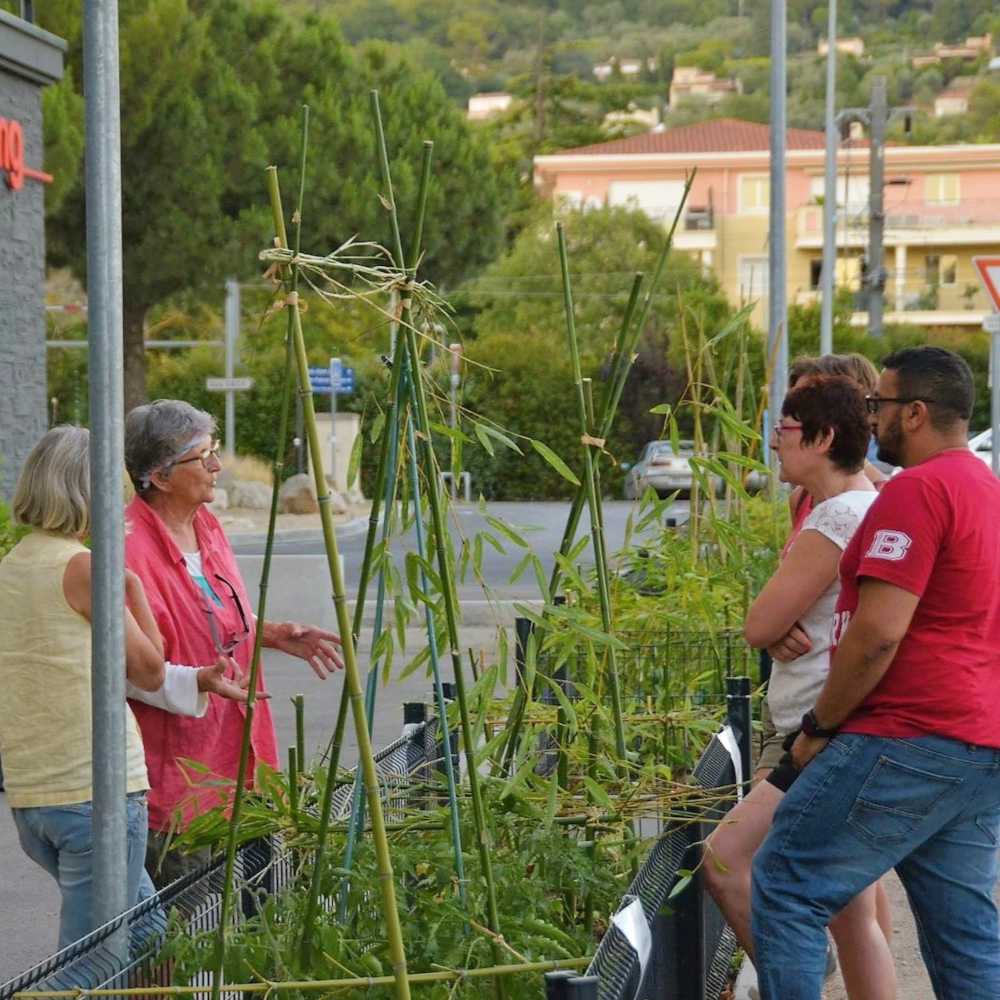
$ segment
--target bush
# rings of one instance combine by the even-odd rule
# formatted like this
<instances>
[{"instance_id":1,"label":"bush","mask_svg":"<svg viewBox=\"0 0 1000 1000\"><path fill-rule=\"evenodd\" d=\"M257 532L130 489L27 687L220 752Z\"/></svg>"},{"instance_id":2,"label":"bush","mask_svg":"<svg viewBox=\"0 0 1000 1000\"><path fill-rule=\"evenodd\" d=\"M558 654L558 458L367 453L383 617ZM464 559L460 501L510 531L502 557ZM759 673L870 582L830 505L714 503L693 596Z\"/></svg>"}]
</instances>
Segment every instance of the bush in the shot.
<instances>
[{"instance_id":1,"label":"bush","mask_svg":"<svg viewBox=\"0 0 1000 1000\"><path fill-rule=\"evenodd\" d=\"M30 529L14 524L8 505L0 498L0 558L1 560Z\"/></svg>"}]
</instances>

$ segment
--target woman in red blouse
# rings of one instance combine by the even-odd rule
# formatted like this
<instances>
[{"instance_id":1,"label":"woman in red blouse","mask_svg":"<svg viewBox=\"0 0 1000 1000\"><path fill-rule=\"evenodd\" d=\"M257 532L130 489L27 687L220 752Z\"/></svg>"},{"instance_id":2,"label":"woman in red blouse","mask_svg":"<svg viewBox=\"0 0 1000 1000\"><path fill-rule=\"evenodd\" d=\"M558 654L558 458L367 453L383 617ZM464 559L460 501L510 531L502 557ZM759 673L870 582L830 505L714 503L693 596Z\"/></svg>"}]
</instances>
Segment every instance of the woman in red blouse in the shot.
<instances>
[{"instance_id":1,"label":"woman in red blouse","mask_svg":"<svg viewBox=\"0 0 1000 1000\"><path fill-rule=\"evenodd\" d=\"M163 641L165 659L182 664L214 663L220 655L230 656L244 675L250 668L256 625L251 602L228 541L216 517L205 506L214 499L216 479L221 467L213 417L180 400L161 400L132 409L125 422L125 460L137 495L127 509L126 566L140 577ZM164 885L207 860L204 855L182 859L164 852L171 831L184 827L197 815L226 801L217 779L236 780L246 706L212 695L207 713L201 718L180 717L145 704L132 703L142 734L151 789L149 795L150 846L147 865L158 885ZM289 623L264 622L263 645L306 660L321 680L342 666L337 635L319 628ZM255 773L257 763L278 767L276 737L269 705L261 699L254 714L248 775ZM188 765L190 761L208 768L210 775ZM258 693L264 693L263 672L259 673Z\"/></svg>"}]
</instances>

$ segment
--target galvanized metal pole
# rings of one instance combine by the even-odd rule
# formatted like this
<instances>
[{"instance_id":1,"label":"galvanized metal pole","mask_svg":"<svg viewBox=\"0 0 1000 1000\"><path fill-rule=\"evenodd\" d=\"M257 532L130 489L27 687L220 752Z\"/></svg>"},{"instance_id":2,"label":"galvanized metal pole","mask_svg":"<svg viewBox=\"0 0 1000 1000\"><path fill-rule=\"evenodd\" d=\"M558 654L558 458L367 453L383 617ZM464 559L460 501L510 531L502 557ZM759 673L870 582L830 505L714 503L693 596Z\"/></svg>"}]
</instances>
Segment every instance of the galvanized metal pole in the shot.
<instances>
[{"instance_id":1,"label":"galvanized metal pole","mask_svg":"<svg viewBox=\"0 0 1000 1000\"><path fill-rule=\"evenodd\" d=\"M786 57L786 0L772 0L771 11L770 134L769 304L768 317L769 413L771 428L778 423L786 390L788 363L786 229L785 164L786 142L786 98L787 80Z\"/></svg>"},{"instance_id":2,"label":"galvanized metal pole","mask_svg":"<svg viewBox=\"0 0 1000 1000\"><path fill-rule=\"evenodd\" d=\"M821 313L820 354L828 354L833 352L833 325L836 253L837 161L838 134L835 116L837 48L837 13L836 0L828 0L828 47L826 71L825 130L825 172L823 218L823 252L821 276Z\"/></svg>"},{"instance_id":3,"label":"galvanized metal pole","mask_svg":"<svg viewBox=\"0 0 1000 1000\"><path fill-rule=\"evenodd\" d=\"M226 280L225 319L225 378L229 380L233 379L236 360L236 349L240 325L240 289L238 281L234 278L230 278ZM230 388L225 391L225 451L231 456L235 454L235 391Z\"/></svg>"},{"instance_id":4,"label":"galvanized metal pole","mask_svg":"<svg viewBox=\"0 0 1000 1000\"><path fill-rule=\"evenodd\" d=\"M84 86L86 97L86 217L89 341L92 586L93 921L99 925L119 915L132 901L127 898L126 737L124 610L123 411L123 341L120 114L117 0L86 0L84 14ZM125 955L127 940L124 927L112 945L119 954Z\"/></svg>"},{"instance_id":5,"label":"galvanized metal pole","mask_svg":"<svg viewBox=\"0 0 1000 1000\"><path fill-rule=\"evenodd\" d=\"M870 105L870 156L869 167L870 187L869 210L869 242L867 280L869 333L874 336L882 336L883 330L885 271L883 262L884 254L884 151L888 114L886 86L886 77L877 76L873 78Z\"/></svg>"}]
</instances>

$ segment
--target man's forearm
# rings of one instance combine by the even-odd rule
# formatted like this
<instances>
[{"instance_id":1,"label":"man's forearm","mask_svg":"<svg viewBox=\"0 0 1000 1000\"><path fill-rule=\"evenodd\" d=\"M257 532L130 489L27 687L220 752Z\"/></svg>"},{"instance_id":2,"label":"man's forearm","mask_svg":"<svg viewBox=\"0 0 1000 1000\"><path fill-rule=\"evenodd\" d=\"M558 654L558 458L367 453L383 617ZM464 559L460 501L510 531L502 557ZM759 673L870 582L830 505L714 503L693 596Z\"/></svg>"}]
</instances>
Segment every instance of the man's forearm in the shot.
<instances>
[{"instance_id":1,"label":"man's forearm","mask_svg":"<svg viewBox=\"0 0 1000 1000\"><path fill-rule=\"evenodd\" d=\"M877 634L879 630L865 628L864 623L855 619L847 628L832 660L828 677L815 705L816 717L822 727L831 729L840 726L876 686L890 667L900 641Z\"/></svg>"}]
</instances>

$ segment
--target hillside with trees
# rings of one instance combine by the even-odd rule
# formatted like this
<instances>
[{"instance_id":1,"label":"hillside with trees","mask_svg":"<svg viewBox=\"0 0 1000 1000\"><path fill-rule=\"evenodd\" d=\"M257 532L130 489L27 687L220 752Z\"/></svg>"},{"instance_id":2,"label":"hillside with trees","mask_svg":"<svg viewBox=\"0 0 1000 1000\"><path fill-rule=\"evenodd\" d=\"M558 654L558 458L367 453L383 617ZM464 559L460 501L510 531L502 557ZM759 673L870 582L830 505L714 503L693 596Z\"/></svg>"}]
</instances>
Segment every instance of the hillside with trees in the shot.
<instances>
[{"instance_id":1,"label":"hillside with trees","mask_svg":"<svg viewBox=\"0 0 1000 1000\"><path fill-rule=\"evenodd\" d=\"M768 113L768 3L761 0L534 0L121 0L121 17L127 398L130 405L152 395L182 395L221 414L222 398L204 390L205 375L220 373L216 348L164 352L144 351L144 337L217 340L221 334L222 280L232 274L245 283L244 331L256 330L270 302L256 254L270 229L263 168L276 162L288 192L296 187L302 103L313 113L303 233L307 249L325 252L353 237L389 243L390 235L376 180L367 92L380 89L404 222L415 196L421 141L435 140L435 179L427 212L422 273L449 294L456 308L446 339L461 339L478 367L469 380L470 400L488 403L525 434L547 440L558 416L551 402L565 373L556 262L551 243L551 206L539 204L530 176L533 155L611 138L650 126L627 121L627 112L658 109L668 127L723 115L765 121ZM971 81L968 113L941 119L919 115L910 142L995 141L1000 132L1000 74L987 72L987 56L914 67L912 58L935 44L1000 31L1000 15L988 1L841 2L841 36L860 34L866 51L839 57L838 104L866 104L873 74L889 77L889 102L927 107L939 90L963 76ZM46 167L57 176L46 197L49 266L85 282L81 5L75 0L35 5L41 26L69 40L66 78L44 92ZM631 271L647 265L661 231L644 217L620 212L566 220L576 245L581 334L590 371L598 377L610 337L606 317L619 314ZM628 456L653 432L648 406L674 400L684 382L675 325L666 314L717 328L732 311L713 283L679 260L661 310L647 329L615 451ZM334 311L316 301L307 320L307 336L316 364L339 352L356 364L360 391L343 405L373 413L385 373L377 357L388 348L388 324L347 305ZM814 128L822 125L824 66L815 46L825 29L826 7L815 0L789 3L789 123ZM279 392L280 343L255 333L245 339L241 368L257 382L239 401L240 448L264 454ZM87 420L85 352L50 351L50 391L62 419ZM716 105L693 99L666 106L674 70L691 66L739 83ZM485 122L469 122L464 109L470 93L502 88L515 98L507 111ZM519 468L500 470L485 462L476 477L500 489L532 489ZM61 324L59 337L83 337L86 327ZM638 73L622 73L624 59L637 60ZM530 399L523 392L528 376L539 380ZM541 473L537 488L557 490Z\"/></svg>"}]
</instances>

